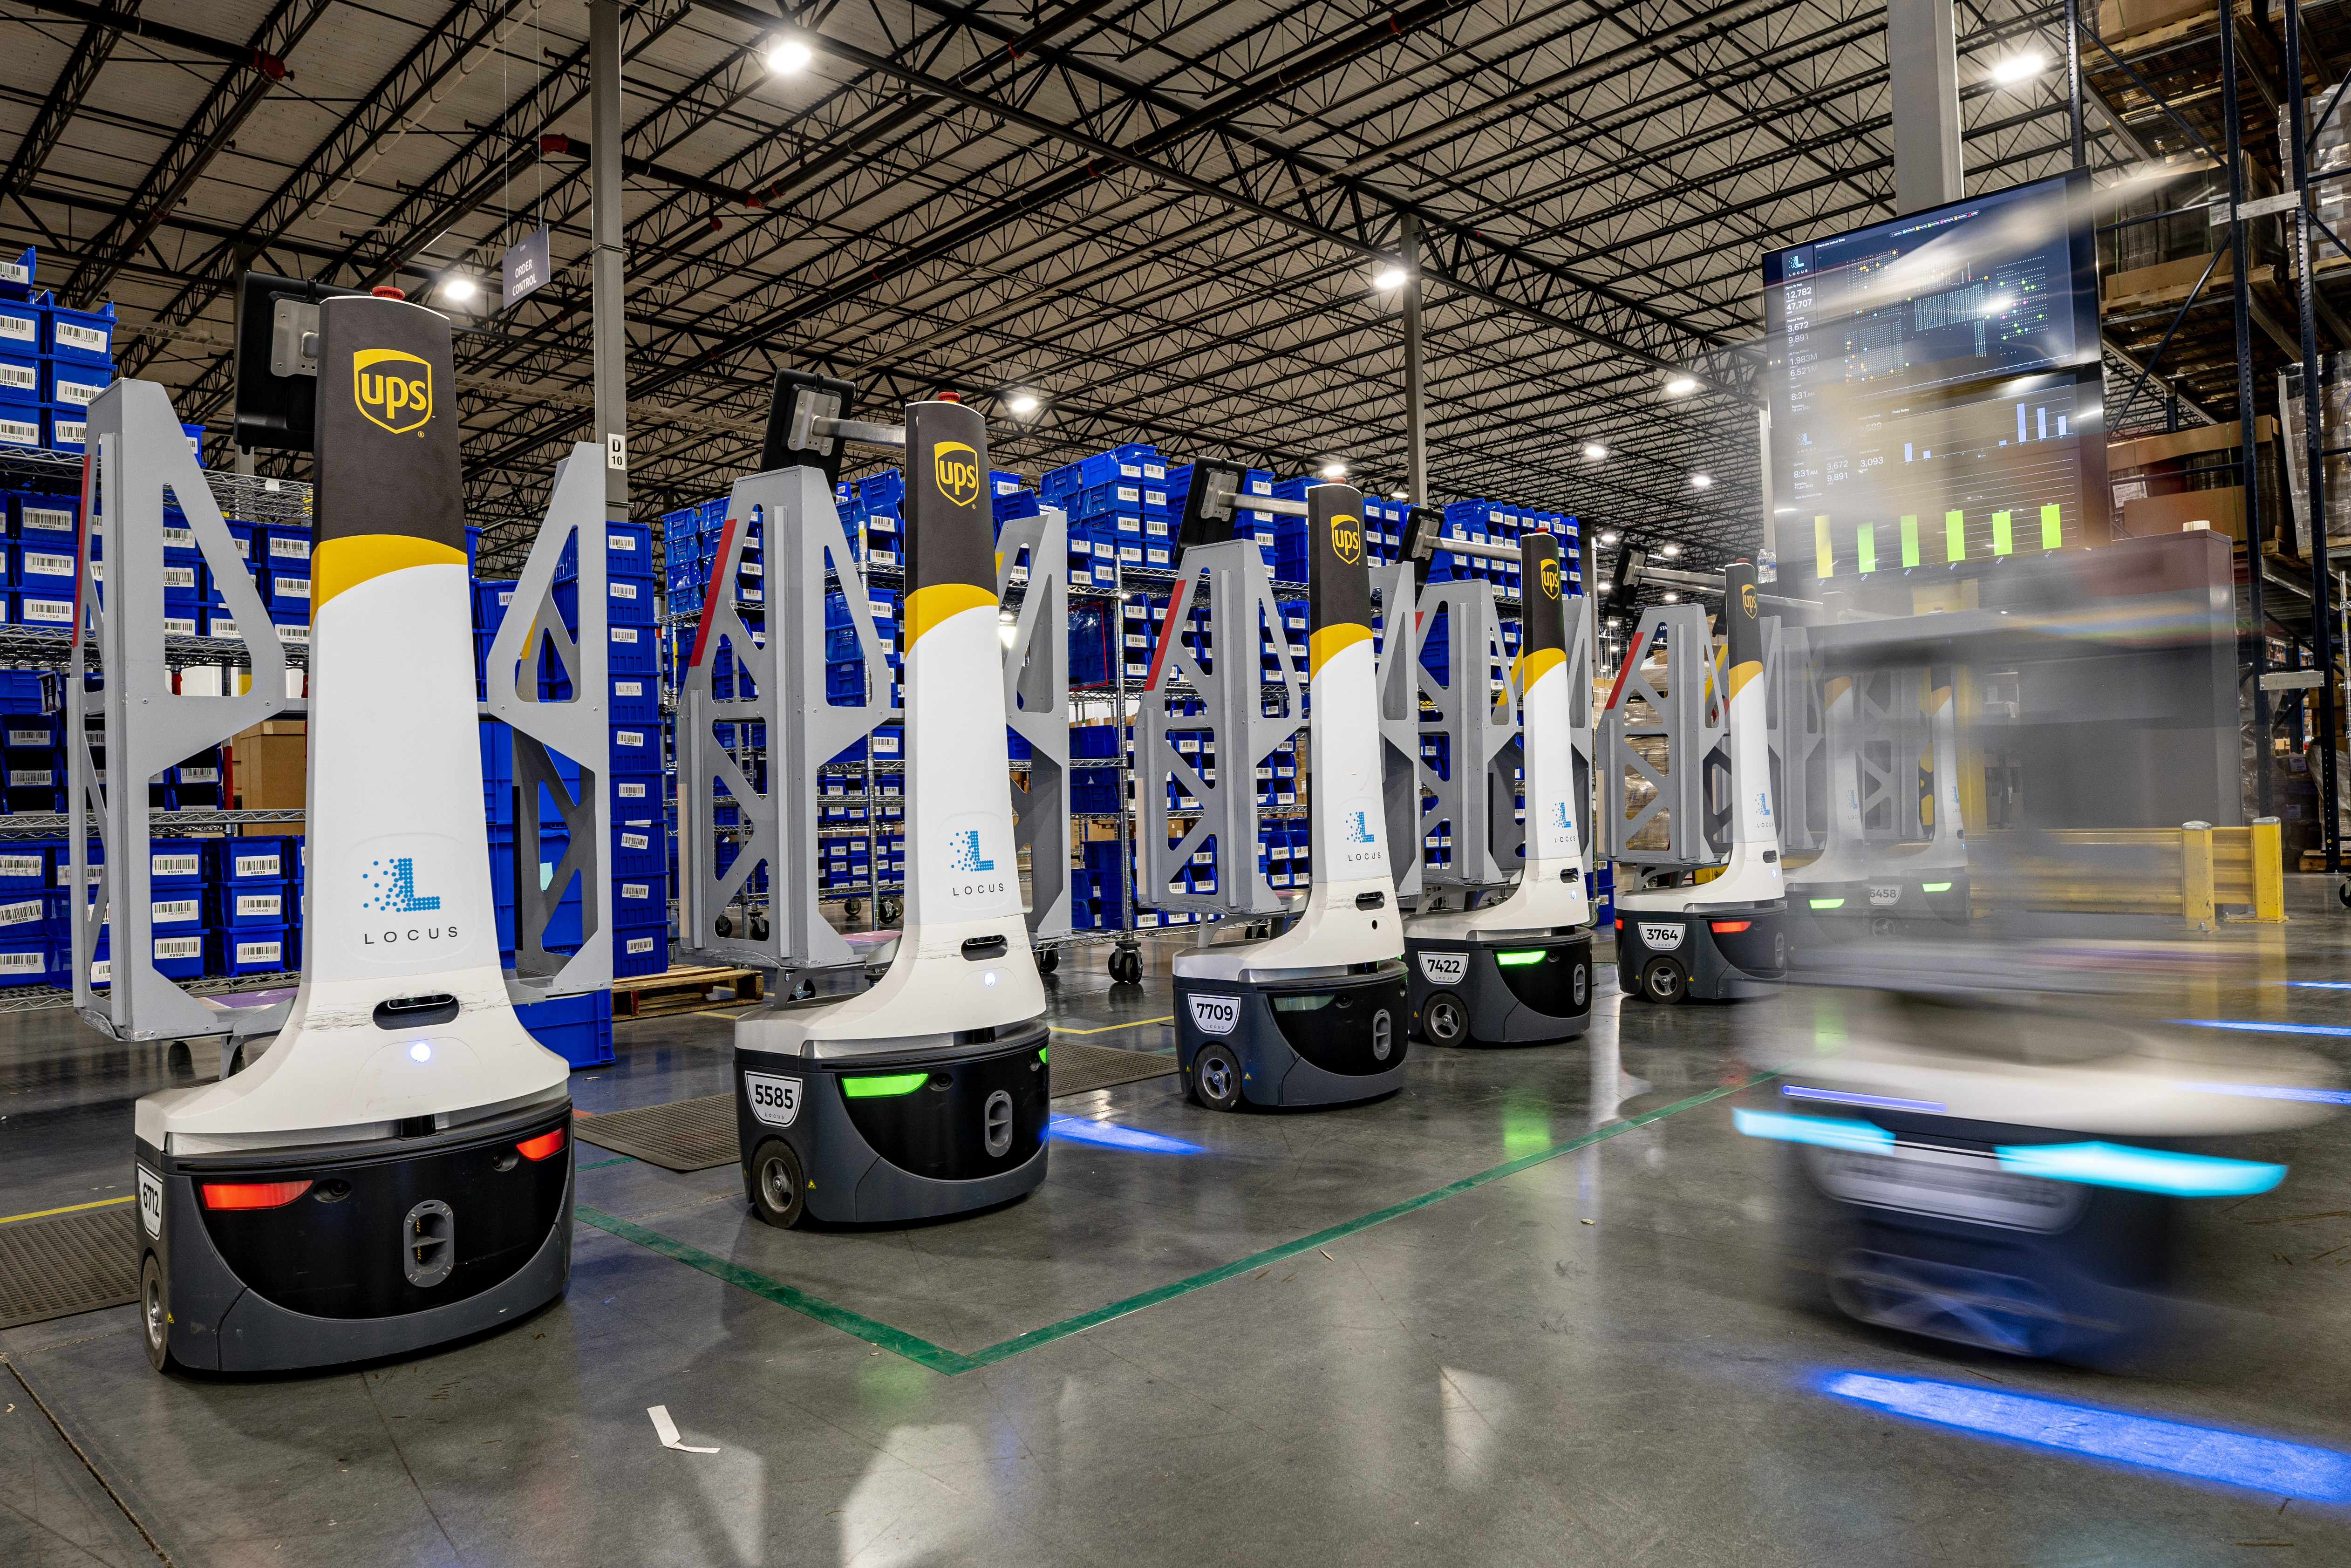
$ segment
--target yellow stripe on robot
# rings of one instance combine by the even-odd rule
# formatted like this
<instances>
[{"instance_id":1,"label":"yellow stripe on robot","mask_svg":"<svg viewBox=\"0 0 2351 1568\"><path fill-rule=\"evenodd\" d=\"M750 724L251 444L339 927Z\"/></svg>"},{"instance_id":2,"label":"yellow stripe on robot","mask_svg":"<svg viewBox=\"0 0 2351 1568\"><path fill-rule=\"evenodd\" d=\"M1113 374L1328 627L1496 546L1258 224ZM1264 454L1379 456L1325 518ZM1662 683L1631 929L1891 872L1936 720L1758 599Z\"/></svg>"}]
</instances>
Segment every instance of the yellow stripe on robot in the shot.
<instances>
[{"instance_id":1,"label":"yellow stripe on robot","mask_svg":"<svg viewBox=\"0 0 2351 1568\"><path fill-rule=\"evenodd\" d=\"M906 643L910 650L928 631L959 612L975 608L994 608L998 602L993 591L968 583L945 582L920 588L905 596Z\"/></svg>"},{"instance_id":2,"label":"yellow stripe on robot","mask_svg":"<svg viewBox=\"0 0 2351 1568\"><path fill-rule=\"evenodd\" d=\"M434 540L408 535L364 534L332 538L318 545L312 559L312 613L339 594L381 575L420 565L466 565L465 551Z\"/></svg>"},{"instance_id":3,"label":"yellow stripe on robot","mask_svg":"<svg viewBox=\"0 0 2351 1568\"><path fill-rule=\"evenodd\" d=\"M1309 679L1313 678L1329 660L1346 648L1359 643L1369 643L1373 637L1370 629L1362 623L1343 622L1321 628L1311 632L1309 639Z\"/></svg>"}]
</instances>

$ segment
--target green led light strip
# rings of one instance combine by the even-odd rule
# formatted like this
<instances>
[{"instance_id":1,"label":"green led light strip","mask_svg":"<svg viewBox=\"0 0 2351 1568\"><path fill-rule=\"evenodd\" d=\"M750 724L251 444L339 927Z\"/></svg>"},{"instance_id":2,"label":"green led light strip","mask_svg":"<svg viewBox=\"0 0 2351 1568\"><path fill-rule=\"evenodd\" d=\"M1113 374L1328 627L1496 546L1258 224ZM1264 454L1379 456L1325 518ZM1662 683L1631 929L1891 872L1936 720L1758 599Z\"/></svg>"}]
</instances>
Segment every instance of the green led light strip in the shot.
<instances>
[{"instance_id":1,"label":"green led light strip","mask_svg":"<svg viewBox=\"0 0 2351 1568\"><path fill-rule=\"evenodd\" d=\"M841 1082L844 1095L849 1098L900 1097L921 1088L928 1080L929 1072L923 1071L911 1073L842 1077Z\"/></svg>"},{"instance_id":2,"label":"green led light strip","mask_svg":"<svg viewBox=\"0 0 2351 1568\"><path fill-rule=\"evenodd\" d=\"M1845 899L1840 897L1826 899L1816 898L1809 900L1810 907L1816 910L1831 910L1840 908L1845 904Z\"/></svg>"},{"instance_id":3,"label":"green led light strip","mask_svg":"<svg viewBox=\"0 0 2351 1568\"><path fill-rule=\"evenodd\" d=\"M1543 950L1496 953L1497 964L1505 967L1519 967L1541 962L1547 955Z\"/></svg>"}]
</instances>

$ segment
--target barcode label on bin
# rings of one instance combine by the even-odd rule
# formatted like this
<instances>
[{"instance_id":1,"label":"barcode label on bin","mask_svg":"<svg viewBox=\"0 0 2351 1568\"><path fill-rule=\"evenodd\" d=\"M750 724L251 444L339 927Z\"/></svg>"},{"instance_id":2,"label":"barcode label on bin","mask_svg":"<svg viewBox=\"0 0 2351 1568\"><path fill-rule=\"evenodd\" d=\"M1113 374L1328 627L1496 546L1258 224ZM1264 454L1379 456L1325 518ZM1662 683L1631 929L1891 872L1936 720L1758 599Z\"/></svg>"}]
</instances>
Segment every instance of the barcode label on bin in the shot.
<instances>
[{"instance_id":1,"label":"barcode label on bin","mask_svg":"<svg viewBox=\"0 0 2351 1568\"><path fill-rule=\"evenodd\" d=\"M36 950L27 952L12 952L0 954L0 972L12 975L37 973L45 967L46 956L43 952Z\"/></svg>"},{"instance_id":2,"label":"barcode label on bin","mask_svg":"<svg viewBox=\"0 0 2351 1568\"><path fill-rule=\"evenodd\" d=\"M262 855L238 856L234 859L234 873L236 877L276 876L280 874L280 857L275 854Z\"/></svg>"},{"instance_id":3,"label":"barcode label on bin","mask_svg":"<svg viewBox=\"0 0 2351 1568\"><path fill-rule=\"evenodd\" d=\"M203 940L201 935L156 938L153 945L154 957L158 960L198 957L202 955Z\"/></svg>"},{"instance_id":4,"label":"barcode label on bin","mask_svg":"<svg viewBox=\"0 0 2351 1568\"><path fill-rule=\"evenodd\" d=\"M241 916L273 915L282 913L283 895L277 894L239 895L235 902L236 914Z\"/></svg>"},{"instance_id":5,"label":"barcode label on bin","mask_svg":"<svg viewBox=\"0 0 2351 1568\"><path fill-rule=\"evenodd\" d=\"M282 939L236 943L235 960L240 966L265 963L277 964L282 961L283 944Z\"/></svg>"},{"instance_id":6,"label":"barcode label on bin","mask_svg":"<svg viewBox=\"0 0 2351 1568\"><path fill-rule=\"evenodd\" d=\"M44 917L44 904L39 899L0 905L0 925L11 925L40 922Z\"/></svg>"},{"instance_id":7,"label":"barcode label on bin","mask_svg":"<svg viewBox=\"0 0 2351 1568\"><path fill-rule=\"evenodd\" d=\"M151 903L151 918L155 924L176 923L200 918L201 900L191 899L157 900Z\"/></svg>"},{"instance_id":8,"label":"barcode label on bin","mask_svg":"<svg viewBox=\"0 0 2351 1568\"><path fill-rule=\"evenodd\" d=\"M648 936L629 939L625 944L624 950L626 954L632 955L649 953L654 950L654 938Z\"/></svg>"}]
</instances>

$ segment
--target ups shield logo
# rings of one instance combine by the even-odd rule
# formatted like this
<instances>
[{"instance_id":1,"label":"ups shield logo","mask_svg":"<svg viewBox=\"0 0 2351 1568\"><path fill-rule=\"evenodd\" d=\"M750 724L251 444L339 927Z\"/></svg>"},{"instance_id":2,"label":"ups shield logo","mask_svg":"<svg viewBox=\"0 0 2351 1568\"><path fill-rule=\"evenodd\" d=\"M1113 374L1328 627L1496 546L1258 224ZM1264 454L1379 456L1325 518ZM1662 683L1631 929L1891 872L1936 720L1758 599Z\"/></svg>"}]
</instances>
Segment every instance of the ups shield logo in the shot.
<instances>
[{"instance_id":1,"label":"ups shield logo","mask_svg":"<svg viewBox=\"0 0 2351 1568\"><path fill-rule=\"evenodd\" d=\"M1556 557L1541 560L1540 573L1541 592L1547 598L1556 599L1560 593L1560 569Z\"/></svg>"},{"instance_id":2,"label":"ups shield logo","mask_svg":"<svg viewBox=\"0 0 2351 1568\"><path fill-rule=\"evenodd\" d=\"M1744 613L1750 617L1756 616L1758 610L1757 590L1753 583L1742 584L1740 591L1741 608Z\"/></svg>"},{"instance_id":3,"label":"ups shield logo","mask_svg":"<svg viewBox=\"0 0 2351 1568\"><path fill-rule=\"evenodd\" d=\"M353 357L354 401L360 413L371 422L395 434L417 431L430 421L434 411L431 365L425 359L399 350L376 349L355 351Z\"/></svg>"},{"instance_id":4,"label":"ups shield logo","mask_svg":"<svg viewBox=\"0 0 2351 1568\"><path fill-rule=\"evenodd\" d=\"M981 493L981 478L976 449L967 444L952 442L935 444L933 450L935 483L939 492L953 505L967 507L974 505Z\"/></svg>"},{"instance_id":5,"label":"ups shield logo","mask_svg":"<svg viewBox=\"0 0 2351 1568\"><path fill-rule=\"evenodd\" d=\"M1360 518L1341 513L1332 519L1332 542L1334 552L1343 562L1351 566L1361 561L1363 549L1363 531Z\"/></svg>"}]
</instances>

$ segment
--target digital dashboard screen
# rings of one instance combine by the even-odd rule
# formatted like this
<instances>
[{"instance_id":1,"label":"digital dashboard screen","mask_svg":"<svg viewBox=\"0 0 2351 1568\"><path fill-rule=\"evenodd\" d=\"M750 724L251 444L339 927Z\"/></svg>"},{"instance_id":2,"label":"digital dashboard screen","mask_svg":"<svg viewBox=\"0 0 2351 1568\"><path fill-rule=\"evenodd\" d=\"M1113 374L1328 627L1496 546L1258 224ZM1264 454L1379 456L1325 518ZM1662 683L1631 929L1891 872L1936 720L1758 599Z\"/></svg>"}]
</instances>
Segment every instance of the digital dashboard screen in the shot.
<instances>
[{"instance_id":1,"label":"digital dashboard screen","mask_svg":"<svg viewBox=\"0 0 2351 1568\"><path fill-rule=\"evenodd\" d=\"M1771 363L1772 491L1782 572L1823 578L2105 542L2108 528L2095 257L2086 176L2070 173L1766 255L1764 275Z\"/></svg>"}]
</instances>

